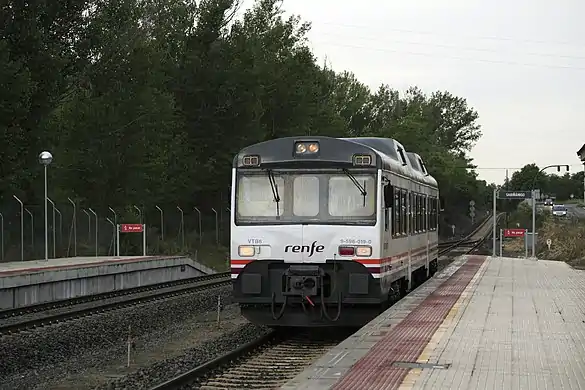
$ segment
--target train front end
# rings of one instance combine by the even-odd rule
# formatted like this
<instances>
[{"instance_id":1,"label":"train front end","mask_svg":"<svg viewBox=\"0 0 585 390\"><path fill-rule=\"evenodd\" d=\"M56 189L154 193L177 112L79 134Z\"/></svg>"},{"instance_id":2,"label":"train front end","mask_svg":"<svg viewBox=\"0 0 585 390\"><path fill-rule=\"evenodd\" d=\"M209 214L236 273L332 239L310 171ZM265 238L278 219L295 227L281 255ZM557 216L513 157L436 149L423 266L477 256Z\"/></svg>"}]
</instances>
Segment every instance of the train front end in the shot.
<instances>
[{"instance_id":1,"label":"train front end","mask_svg":"<svg viewBox=\"0 0 585 390\"><path fill-rule=\"evenodd\" d=\"M333 138L318 137L309 139L285 138L265 142L245 148L235 157L233 171L231 219L231 268L234 300L239 304L243 315L253 323L276 327L361 326L379 313L381 299L380 280L380 238L378 233L380 180L376 166L376 154L370 149L352 142Z\"/></svg>"}]
</instances>

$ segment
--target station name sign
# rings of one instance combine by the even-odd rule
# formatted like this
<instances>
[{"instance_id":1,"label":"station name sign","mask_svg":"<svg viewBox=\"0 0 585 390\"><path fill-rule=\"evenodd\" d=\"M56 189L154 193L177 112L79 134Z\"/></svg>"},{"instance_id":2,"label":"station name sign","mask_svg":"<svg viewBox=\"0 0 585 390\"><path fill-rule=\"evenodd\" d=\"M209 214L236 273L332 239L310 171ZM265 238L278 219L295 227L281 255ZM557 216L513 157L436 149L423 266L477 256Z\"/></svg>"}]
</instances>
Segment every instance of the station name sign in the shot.
<instances>
[{"instance_id":1,"label":"station name sign","mask_svg":"<svg viewBox=\"0 0 585 390\"><path fill-rule=\"evenodd\" d=\"M498 194L498 198L503 199L531 199L532 197L532 192L530 191L510 191L501 190Z\"/></svg>"}]
</instances>

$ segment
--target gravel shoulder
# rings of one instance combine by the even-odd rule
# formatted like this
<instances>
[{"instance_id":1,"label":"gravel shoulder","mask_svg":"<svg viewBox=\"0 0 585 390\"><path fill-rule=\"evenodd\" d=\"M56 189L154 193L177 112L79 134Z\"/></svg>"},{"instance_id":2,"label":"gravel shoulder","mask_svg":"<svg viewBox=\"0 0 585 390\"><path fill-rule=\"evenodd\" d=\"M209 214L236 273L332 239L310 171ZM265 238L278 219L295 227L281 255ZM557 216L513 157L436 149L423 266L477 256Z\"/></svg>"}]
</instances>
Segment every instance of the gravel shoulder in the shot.
<instances>
[{"instance_id":1,"label":"gravel shoulder","mask_svg":"<svg viewBox=\"0 0 585 390\"><path fill-rule=\"evenodd\" d=\"M4 336L0 341L0 389L80 389L93 388L158 360L179 355L186 349L246 326L246 320L240 316L238 308L231 304L231 288L226 286L189 295L179 296L163 301L149 302L142 304L12 336ZM135 345L131 367L126 368L128 330L130 326ZM221 328L217 328L215 321L218 294L224 304Z\"/></svg>"},{"instance_id":2,"label":"gravel shoulder","mask_svg":"<svg viewBox=\"0 0 585 390\"><path fill-rule=\"evenodd\" d=\"M91 358L77 364L89 367L82 372L73 372L62 379L57 379L49 383L45 383L42 388L49 389L93 389L100 386L108 388L108 383L114 380L119 379L140 369L164 360L179 357L185 354L187 350L200 346L209 340L220 338L224 335L238 330L248 322L240 314L237 305L230 305L221 313L221 323L219 329L216 322L217 314L211 312L196 316L182 322L173 324L164 330L158 330L138 337L134 339L135 348L131 350L131 363L129 368L127 364L127 342L117 346L112 346L101 351L103 356L99 365L94 364Z\"/></svg>"}]
</instances>

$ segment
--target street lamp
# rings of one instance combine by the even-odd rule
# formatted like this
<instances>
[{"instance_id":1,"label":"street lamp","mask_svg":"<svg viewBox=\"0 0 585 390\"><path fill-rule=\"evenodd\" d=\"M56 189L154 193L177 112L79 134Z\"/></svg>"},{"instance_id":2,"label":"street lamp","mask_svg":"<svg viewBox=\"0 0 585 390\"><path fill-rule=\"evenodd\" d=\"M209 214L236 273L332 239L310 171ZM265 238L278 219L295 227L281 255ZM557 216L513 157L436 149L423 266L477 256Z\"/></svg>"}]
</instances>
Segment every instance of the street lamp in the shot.
<instances>
[{"instance_id":1,"label":"street lamp","mask_svg":"<svg viewBox=\"0 0 585 390\"><path fill-rule=\"evenodd\" d=\"M47 174L47 169L49 164L51 164L53 157L51 153L47 151L44 151L39 154L39 161L44 167L44 219L45 241L45 261L48 261L48 197Z\"/></svg>"}]
</instances>

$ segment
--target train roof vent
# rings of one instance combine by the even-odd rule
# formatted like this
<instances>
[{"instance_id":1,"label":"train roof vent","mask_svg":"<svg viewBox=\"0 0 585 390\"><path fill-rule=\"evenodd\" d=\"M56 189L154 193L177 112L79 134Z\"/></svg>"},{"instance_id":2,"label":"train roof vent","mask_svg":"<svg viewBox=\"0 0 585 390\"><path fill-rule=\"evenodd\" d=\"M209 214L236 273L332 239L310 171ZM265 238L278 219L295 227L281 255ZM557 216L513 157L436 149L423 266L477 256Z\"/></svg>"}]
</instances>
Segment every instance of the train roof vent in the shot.
<instances>
[{"instance_id":1,"label":"train roof vent","mask_svg":"<svg viewBox=\"0 0 585 390\"><path fill-rule=\"evenodd\" d=\"M411 165L415 170L423 172L417 160L417 158L415 154L411 152L407 152L407 156L409 161Z\"/></svg>"},{"instance_id":2,"label":"train roof vent","mask_svg":"<svg viewBox=\"0 0 585 390\"><path fill-rule=\"evenodd\" d=\"M418 157L418 160L421 167L422 172L427 175L429 174L423 161L421 157Z\"/></svg>"}]
</instances>

